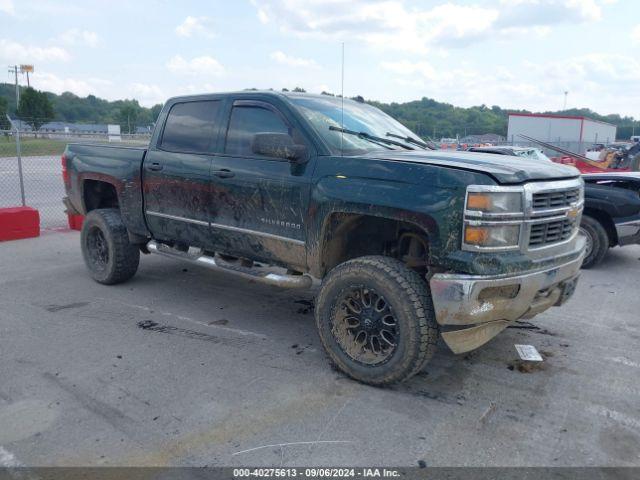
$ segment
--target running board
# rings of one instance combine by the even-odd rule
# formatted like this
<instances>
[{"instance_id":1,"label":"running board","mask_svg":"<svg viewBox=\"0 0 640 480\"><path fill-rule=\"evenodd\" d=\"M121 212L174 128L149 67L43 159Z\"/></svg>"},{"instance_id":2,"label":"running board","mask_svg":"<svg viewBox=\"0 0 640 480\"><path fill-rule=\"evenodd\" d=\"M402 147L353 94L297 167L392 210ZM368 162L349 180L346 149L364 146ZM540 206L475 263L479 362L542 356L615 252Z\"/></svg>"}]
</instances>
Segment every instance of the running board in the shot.
<instances>
[{"instance_id":1,"label":"running board","mask_svg":"<svg viewBox=\"0 0 640 480\"><path fill-rule=\"evenodd\" d=\"M179 259L191 261L214 270L233 273L239 276L267 284L285 288L310 288L312 284L312 278L307 275L291 275L262 271L253 268L236 265L232 265L208 255L203 254L200 250L196 253L183 252L152 240L147 243L146 247L149 252Z\"/></svg>"}]
</instances>

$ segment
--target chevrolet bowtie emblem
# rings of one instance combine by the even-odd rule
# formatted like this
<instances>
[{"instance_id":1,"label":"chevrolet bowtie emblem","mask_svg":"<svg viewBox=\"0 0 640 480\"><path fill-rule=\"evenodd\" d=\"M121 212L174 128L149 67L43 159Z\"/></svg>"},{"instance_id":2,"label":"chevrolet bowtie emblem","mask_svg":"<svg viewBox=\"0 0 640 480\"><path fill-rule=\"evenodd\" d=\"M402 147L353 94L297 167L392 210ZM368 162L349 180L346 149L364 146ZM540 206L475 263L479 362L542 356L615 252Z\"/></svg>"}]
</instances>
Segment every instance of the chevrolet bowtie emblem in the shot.
<instances>
[{"instance_id":1,"label":"chevrolet bowtie emblem","mask_svg":"<svg viewBox=\"0 0 640 480\"><path fill-rule=\"evenodd\" d=\"M571 207L571 209L567 211L567 214L566 214L568 218L576 218L580 212L580 209L577 207Z\"/></svg>"}]
</instances>

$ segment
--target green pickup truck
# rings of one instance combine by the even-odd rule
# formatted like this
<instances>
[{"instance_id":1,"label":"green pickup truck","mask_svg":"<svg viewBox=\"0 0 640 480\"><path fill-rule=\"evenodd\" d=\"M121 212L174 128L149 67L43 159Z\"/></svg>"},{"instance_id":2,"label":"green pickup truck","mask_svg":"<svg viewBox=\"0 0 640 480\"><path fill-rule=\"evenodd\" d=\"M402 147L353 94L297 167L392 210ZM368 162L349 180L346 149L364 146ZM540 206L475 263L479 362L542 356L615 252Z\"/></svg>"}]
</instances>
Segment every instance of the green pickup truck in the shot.
<instances>
[{"instance_id":1,"label":"green pickup truck","mask_svg":"<svg viewBox=\"0 0 640 480\"><path fill-rule=\"evenodd\" d=\"M281 287L310 288L314 278L322 281L315 302L315 316L320 339L331 361L352 378L377 386L402 381L417 373L433 355L440 337L457 354L480 347L517 319L529 318L553 306L563 305L575 290L586 243L578 231L584 202L583 183L577 170L561 165L492 154L438 151L381 111L361 102L320 95L252 91L171 98L163 107L148 149L78 144L68 144L62 159L68 212L86 215L81 235L82 252L91 277L102 284L116 284L134 276L141 252L171 256Z\"/></svg>"}]
</instances>

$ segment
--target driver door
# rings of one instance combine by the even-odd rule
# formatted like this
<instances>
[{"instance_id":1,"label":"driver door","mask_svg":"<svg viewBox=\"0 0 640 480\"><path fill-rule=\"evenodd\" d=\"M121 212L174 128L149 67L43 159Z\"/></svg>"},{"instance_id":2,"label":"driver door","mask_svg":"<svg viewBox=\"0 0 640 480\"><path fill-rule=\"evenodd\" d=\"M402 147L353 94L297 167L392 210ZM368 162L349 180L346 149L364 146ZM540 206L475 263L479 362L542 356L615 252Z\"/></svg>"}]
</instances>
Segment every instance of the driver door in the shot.
<instances>
[{"instance_id":1,"label":"driver door","mask_svg":"<svg viewBox=\"0 0 640 480\"><path fill-rule=\"evenodd\" d=\"M254 153L252 149L252 137L258 133L283 133L291 136L296 144L306 143L288 120L275 106L267 102L250 100L236 100L233 104L229 115L223 152L213 159L212 170L211 231L216 250L233 255L247 257L277 264L306 267L306 216L309 200L312 163L298 163Z\"/></svg>"}]
</instances>

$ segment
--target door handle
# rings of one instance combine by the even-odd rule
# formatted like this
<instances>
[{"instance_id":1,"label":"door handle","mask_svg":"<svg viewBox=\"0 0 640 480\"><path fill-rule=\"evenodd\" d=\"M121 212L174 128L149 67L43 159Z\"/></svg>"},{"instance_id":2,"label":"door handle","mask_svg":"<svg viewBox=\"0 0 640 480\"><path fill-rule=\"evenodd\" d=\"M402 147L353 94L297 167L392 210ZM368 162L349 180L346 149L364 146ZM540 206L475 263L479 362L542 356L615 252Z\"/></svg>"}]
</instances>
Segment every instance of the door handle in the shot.
<instances>
[{"instance_id":1,"label":"door handle","mask_svg":"<svg viewBox=\"0 0 640 480\"><path fill-rule=\"evenodd\" d=\"M214 171L214 175L220 178L231 178L235 176L235 173L228 169L222 169Z\"/></svg>"},{"instance_id":2,"label":"door handle","mask_svg":"<svg viewBox=\"0 0 640 480\"><path fill-rule=\"evenodd\" d=\"M147 166L148 170L157 171L159 171L163 169L163 165L157 162L153 162Z\"/></svg>"}]
</instances>

